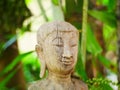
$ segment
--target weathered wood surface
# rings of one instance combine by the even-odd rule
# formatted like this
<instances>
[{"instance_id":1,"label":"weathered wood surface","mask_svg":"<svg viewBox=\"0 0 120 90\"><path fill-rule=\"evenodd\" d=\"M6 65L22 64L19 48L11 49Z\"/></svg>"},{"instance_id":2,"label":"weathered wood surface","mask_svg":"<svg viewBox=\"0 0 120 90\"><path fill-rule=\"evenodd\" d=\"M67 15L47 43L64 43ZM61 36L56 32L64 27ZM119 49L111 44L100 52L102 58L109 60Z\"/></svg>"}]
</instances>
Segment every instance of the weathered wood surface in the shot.
<instances>
[{"instance_id":1,"label":"weathered wood surface","mask_svg":"<svg viewBox=\"0 0 120 90\"><path fill-rule=\"evenodd\" d=\"M48 76L47 78L36 82L28 87L28 90L88 90L87 85L80 80L79 79L71 78L71 74L73 73L75 66L77 62L78 47L79 33L76 28L69 23L66 22L56 21L57 22L47 23L41 26L37 33L37 40L36 51L41 63L41 67L40 76L41 78L44 77L45 71L48 70Z\"/></svg>"}]
</instances>

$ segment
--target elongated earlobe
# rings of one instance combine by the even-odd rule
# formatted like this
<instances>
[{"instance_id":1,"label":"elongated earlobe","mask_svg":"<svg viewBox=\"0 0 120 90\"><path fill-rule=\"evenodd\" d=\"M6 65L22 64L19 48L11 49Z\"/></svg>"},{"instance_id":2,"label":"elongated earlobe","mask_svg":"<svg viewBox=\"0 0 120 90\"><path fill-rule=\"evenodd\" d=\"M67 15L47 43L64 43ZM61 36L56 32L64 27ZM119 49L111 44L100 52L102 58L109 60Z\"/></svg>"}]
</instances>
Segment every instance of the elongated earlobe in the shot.
<instances>
[{"instance_id":1,"label":"elongated earlobe","mask_svg":"<svg viewBox=\"0 0 120 90\"><path fill-rule=\"evenodd\" d=\"M41 60L41 67L40 74L40 78L43 78L45 74L46 68L46 64L44 60Z\"/></svg>"},{"instance_id":2,"label":"elongated earlobe","mask_svg":"<svg viewBox=\"0 0 120 90\"><path fill-rule=\"evenodd\" d=\"M36 45L36 51L38 56L40 60L41 66L40 74L40 78L43 78L45 74L46 70L46 63L44 59L44 58L43 54L44 56L42 48L40 45Z\"/></svg>"}]
</instances>

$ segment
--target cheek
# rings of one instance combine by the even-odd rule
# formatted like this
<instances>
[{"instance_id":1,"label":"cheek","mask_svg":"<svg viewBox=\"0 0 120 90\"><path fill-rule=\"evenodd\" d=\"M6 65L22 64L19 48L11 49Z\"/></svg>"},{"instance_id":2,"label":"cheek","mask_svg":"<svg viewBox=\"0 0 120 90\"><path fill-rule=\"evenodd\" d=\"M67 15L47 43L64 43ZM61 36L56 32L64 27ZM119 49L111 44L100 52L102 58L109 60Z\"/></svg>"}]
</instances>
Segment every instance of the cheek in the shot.
<instances>
[{"instance_id":1,"label":"cheek","mask_svg":"<svg viewBox=\"0 0 120 90\"><path fill-rule=\"evenodd\" d=\"M59 47L55 46L53 47L56 53L57 57L59 57L59 59L62 55L63 51L63 47Z\"/></svg>"},{"instance_id":2,"label":"cheek","mask_svg":"<svg viewBox=\"0 0 120 90\"><path fill-rule=\"evenodd\" d=\"M73 47L72 50L73 57L76 62L77 60L78 48L77 47Z\"/></svg>"},{"instance_id":3,"label":"cheek","mask_svg":"<svg viewBox=\"0 0 120 90\"><path fill-rule=\"evenodd\" d=\"M45 45L44 46L44 55L46 60L48 61L49 59L49 63L52 63L56 61L54 60L56 60L58 55L57 54L56 48L50 44L49 43Z\"/></svg>"}]
</instances>

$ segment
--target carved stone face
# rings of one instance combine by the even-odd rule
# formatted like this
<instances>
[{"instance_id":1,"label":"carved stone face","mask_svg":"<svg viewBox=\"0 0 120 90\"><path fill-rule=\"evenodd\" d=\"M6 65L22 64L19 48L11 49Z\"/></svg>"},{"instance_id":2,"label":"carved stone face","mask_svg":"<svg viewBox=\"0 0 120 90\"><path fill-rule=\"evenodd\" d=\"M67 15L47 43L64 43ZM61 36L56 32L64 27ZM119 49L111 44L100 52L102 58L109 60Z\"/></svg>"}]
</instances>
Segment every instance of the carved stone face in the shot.
<instances>
[{"instance_id":1,"label":"carved stone face","mask_svg":"<svg viewBox=\"0 0 120 90\"><path fill-rule=\"evenodd\" d=\"M72 31L55 31L47 36L43 44L43 56L45 60L46 66L47 64L47 69L52 72L60 74L63 73L61 74L66 74L71 72L74 68L77 61L78 45L78 36L76 32L71 30Z\"/></svg>"}]
</instances>

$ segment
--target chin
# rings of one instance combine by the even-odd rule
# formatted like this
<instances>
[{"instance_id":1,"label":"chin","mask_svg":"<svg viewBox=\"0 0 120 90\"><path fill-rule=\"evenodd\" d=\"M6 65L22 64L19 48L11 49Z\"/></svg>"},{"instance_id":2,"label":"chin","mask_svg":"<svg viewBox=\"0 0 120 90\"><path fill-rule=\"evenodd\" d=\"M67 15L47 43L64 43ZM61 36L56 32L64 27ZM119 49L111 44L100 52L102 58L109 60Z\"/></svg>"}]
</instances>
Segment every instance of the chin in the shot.
<instances>
[{"instance_id":1,"label":"chin","mask_svg":"<svg viewBox=\"0 0 120 90\"><path fill-rule=\"evenodd\" d=\"M69 66L64 66L66 67L61 67L61 69L59 69L60 73L68 74L69 73L73 72L73 67Z\"/></svg>"}]
</instances>

